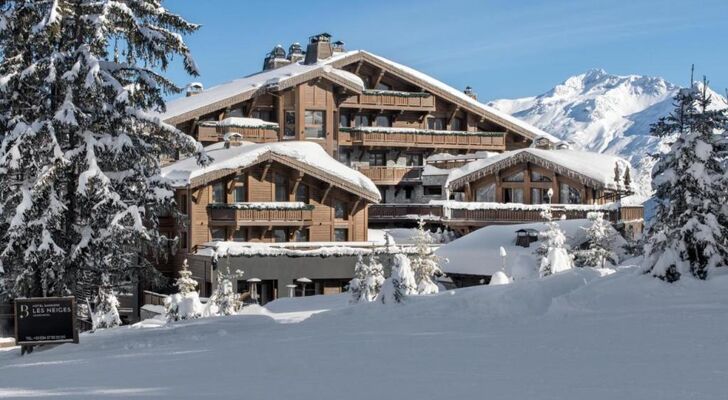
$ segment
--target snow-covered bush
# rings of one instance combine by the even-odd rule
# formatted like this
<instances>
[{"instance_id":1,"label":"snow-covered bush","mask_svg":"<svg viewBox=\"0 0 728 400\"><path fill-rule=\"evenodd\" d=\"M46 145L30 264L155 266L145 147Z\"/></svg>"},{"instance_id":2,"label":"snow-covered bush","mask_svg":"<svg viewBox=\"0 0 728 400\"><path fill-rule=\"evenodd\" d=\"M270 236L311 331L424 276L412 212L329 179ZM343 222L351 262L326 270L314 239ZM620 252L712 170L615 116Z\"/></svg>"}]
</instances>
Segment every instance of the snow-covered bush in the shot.
<instances>
[{"instance_id":1,"label":"snow-covered bush","mask_svg":"<svg viewBox=\"0 0 728 400\"><path fill-rule=\"evenodd\" d=\"M412 256L411 265L417 284L417 290L418 294L431 294L438 293L439 289L435 281L435 277L442 274L440 265L441 258L434 254L431 247L433 240L429 232L424 229L425 223L421 218L418 222L418 226L413 237L413 241L415 245L416 253Z\"/></svg>"},{"instance_id":2,"label":"snow-covered bush","mask_svg":"<svg viewBox=\"0 0 728 400\"><path fill-rule=\"evenodd\" d=\"M543 211L540 215L546 220L547 230L539 234L543 241L536 253L540 256L539 276L543 277L573 268L573 256L569 253L569 249L564 231L560 228L558 223L554 220L550 208Z\"/></svg>"},{"instance_id":3,"label":"snow-covered bush","mask_svg":"<svg viewBox=\"0 0 728 400\"><path fill-rule=\"evenodd\" d=\"M165 300L165 308L168 321L173 321L198 318L201 317L204 311L204 306L200 301L198 292L196 291L197 283L192 277L192 272L189 270L187 260L183 263L182 269L179 273L180 277L176 280L175 284L178 288L179 292L169 296Z\"/></svg>"},{"instance_id":4,"label":"snow-covered bush","mask_svg":"<svg viewBox=\"0 0 728 400\"><path fill-rule=\"evenodd\" d=\"M383 267L373 250L365 263L361 255L358 257L355 269L355 277L349 282L349 290L352 296L350 301L353 303L364 302L371 302L375 300L381 291L382 285L384 281L384 276Z\"/></svg>"},{"instance_id":5,"label":"snow-covered bush","mask_svg":"<svg viewBox=\"0 0 728 400\"><path fill-rule=\"evenodd\" d=\"M587 249L576 252L576 264L580 266L603 268L615 265L619 262L618 256L614 250L618 233L611 225L611 223L603 218L603 214L599 212L590 212L587 216L591 223L588 227L584 228L586 234L588 247Z\"/></svg>"},{"instance_id":6,"label":"snow-covered bush","mask_svg":"<svg viewBox=\"0 0 728 400\"><path fill-rule=\"evenodd\" d=\"M112 287L108 284L108 280L104 279L105 284L99 287L98 297L96 303L96 307L91 318L92 322L92 331L101 328L112 328L121 325L121 320L119 314L118 308L120 304L116 296L113 291Z\"/></svg>"},{"instance_id":7,"label":"snow-covered bush","mask_svg":"<svg viewBox=\"0 0 728 400\"><path fill-rule=\"evenodd\" d=\"M231 272L228 263L223 271L222 267L218 267L216 285L205 307L204 316L225 315L233 315L238 311L240 304L239 295L233 289L233 280L241 278L244 274L243 271L238 270Z\"/></svg>"},{"instance_id":8,"label":"snow-covered bush","mask_svg":"<svg viewBox=\"0 0 728 400\"><path fill-rule=\"evenodd\" d=\"M390 277L386 279L382 285L382 289L378 297L382 303L388 304L393 303L401 303L408 296L417 294L417 286L413 271L412 271L409 258L403 254L395 254Z\"/></svg>"},{"instance_id":9,"label":"snow-covered bush","mask_svg":"<svg viewBox=\"0 0 728 400\"><path fill-rule=\"evenodd\" d=\"M503 285L511 283L511 279L502 271L497 271L492 275L490 280L489 285Z\"/></svg>"},{"instance_id":10,"label":"snow-covered bush","mask_svg":"<svg viewBox=\"0 0 728 400\"><path fill-rule=\"evenodd\" d=\"M675 97L676 108L669 116L661 118L651 129L652 136L675 138L668 152L660 155L652 171L654 195L656 206L655 215L646 232L644 268L646 272L669 282L678 281L684 274L705 280L714 269L728 264L728 209L725 205L728 188L724 161L728 150L725 136L728 117L725 110L717 111L708 110L712 99L706 94L707 84L704 80L701 88L695 84L692 88L680 90Z\"/></svg>"}]
</instances>

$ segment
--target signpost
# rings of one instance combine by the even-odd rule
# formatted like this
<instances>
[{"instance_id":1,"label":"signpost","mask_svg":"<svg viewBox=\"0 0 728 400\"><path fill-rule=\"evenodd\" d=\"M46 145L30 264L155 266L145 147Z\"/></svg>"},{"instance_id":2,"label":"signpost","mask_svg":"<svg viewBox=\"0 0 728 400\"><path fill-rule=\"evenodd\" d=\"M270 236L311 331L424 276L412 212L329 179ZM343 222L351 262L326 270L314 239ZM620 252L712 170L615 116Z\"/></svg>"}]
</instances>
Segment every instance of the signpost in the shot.
<instances>
[{"instance_id":1,"label":"signpost","mask_svg":"<svg viewBox=\"0 0 728 400\"><path fill-rule=\"evenodd\" d=\"M21 346L21 354L30 353L35 345L68 343L79 343L78 331L76 323L76 303L74 297L50 297L46 298L15 299L15 323L16 343Z\"/></svg>"}]
</instances>

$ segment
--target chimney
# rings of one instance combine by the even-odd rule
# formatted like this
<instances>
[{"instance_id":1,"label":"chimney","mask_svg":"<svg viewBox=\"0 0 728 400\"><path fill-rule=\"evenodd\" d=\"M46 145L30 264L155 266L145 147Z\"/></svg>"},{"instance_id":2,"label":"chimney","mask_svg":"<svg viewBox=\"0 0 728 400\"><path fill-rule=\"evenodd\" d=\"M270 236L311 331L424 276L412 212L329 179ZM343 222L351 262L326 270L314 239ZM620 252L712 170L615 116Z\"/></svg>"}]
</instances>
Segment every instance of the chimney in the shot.
<instances>
[{"instance_id":1,"label":"chimney","mask_svg":"<svg viewBox=\"0 0 728 400\"><path fill-rule=\"evenodd\" d=\"M309 64L314 64L321 59L326 59L332 56L333 52L333 48L330 41L331 35L327 33L322 33L310 37L306 52L304 64L311 65Z\"/></svg>"},{"instance_id":2,"label":"chimney","mask_svg":"<svg viewBox=\"0 0 728 400\"><path fill-rule=\"evenodd\" d=\"M547 138L542 136L541 137L537 137L534 141L534 147L538 149L549 150L553 149L551 141Z\"/></svg>"},{"instance_id":3,"label":"chimney","mask_svg":"<svg viewBox=\"0 0 728 400\"><path fill-rule=\"evenodd\" d=\"M234 132L230 132L225 134L223 138L225 143L224 147L227 148L234 147L238 147L242 145L244 141L243 136L239 133Z\"/></svg>"},{"instance_id":4,"label":"chimney","mask_svg":"<svg viewBox=\"0 0 728 400\"><path fill-rule=\"evenodd\" d=\"M344 43L344 42L339 40L333 43L333 51L334 53L338 53L345 52Z\"/></svg>"},{"instance_id":5,"label":"chimney","mask_svg":"<svg viewBox=\"0 0 728 400\"><path fill-rule=\"evenodd\" d=\"M289 64L292 62L286 58L286 53L283 47L278 43L266 56L264 60L263 71L268 70L275 69Z\"/></svg>"},{"instance_id":6,"label":"chimney","mask_svg":"<svg viewBox=\"0 0 728 400\"><path fill-rule=\"evenodd\" d=\"M473 90L471 86L467 86L464 91L464 95L465 94L475 100L477 100L477 95Z\"/></svg>"},{"instance_id":7,"label":"chimney","mask_svg":"<svg viewBox=\"0 0 728 400\"><path fill-rule=\"evenodd\" d=\"M288 55L287 59L292 63L296 63L304 59L304 52L302 51L302 47L300 43L296 42L292 44L291 44L288 51Z\"/></svg>"},{"instance_id":8,"label":"chimney","mask_svg":"<svg viewBox=\"0 0 728 400\"><path fill-rule=\"evenodd\" d=\"M186 88L186 97L190 97L200 93L204 90L204 87L202 83L198 82L193 82L189 84L188 84Z\"/></svg>"}]
</instances>

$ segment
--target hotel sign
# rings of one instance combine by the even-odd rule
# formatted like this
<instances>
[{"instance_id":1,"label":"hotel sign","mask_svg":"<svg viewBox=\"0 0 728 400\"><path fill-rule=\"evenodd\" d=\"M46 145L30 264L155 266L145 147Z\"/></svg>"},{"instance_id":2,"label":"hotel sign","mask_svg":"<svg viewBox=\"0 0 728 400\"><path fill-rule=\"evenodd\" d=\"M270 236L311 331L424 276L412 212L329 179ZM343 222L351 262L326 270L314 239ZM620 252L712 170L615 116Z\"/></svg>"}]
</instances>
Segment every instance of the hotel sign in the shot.
<instances>
[{"instance_id":1,"label":"hotel sign","mask_svg":"<svg viewBox=\"0 0 728 400\"><path fill-rule=\"evenodd\" d=\"M74 297L55 297L51 298L15 299L15 315L16 341L18 345L27 346L46 344L71 343L78 343L78 330L76 324L76 305Z\"/></svg>"}]
</instances>

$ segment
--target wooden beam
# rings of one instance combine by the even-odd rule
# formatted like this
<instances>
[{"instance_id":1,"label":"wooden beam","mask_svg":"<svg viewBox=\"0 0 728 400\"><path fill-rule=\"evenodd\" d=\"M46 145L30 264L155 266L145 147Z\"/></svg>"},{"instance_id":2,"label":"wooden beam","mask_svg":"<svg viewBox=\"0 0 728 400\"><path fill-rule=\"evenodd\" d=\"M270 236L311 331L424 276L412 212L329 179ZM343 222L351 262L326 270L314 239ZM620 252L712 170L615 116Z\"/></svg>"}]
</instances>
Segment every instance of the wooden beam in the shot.
<instances>
[{"instance_id":1,"label":"wooden beam","mask_svg":"<svg viewBox=\"0 0 728 400\"><path fill-rule=\"evenodd\" d=\"M263 171L261 175L261 181L264 181L266 178L270 168L272 165L272 161L270 160L266 162L265 162Z\"/></svg>"},{"instance_id":2,"label":"wooden beam","mask_svg":"<svg viewBox=\"0 0 728 400\"><path fill-rule=\"evenodd\" d=\"M322 205L326 200L333 186L331 183L327 183L327 186L322 197L321 201Z\"/></svg>"},{"instance_id":3,"label":"wooden beam","mask_svg":"<svg viewBox=\"0 0 728 400\"><path fill-rule=\"evenodd\" d=\"M260 96L257 96L252 98L249 109L248 110L247 116L250 117L252 117L252 113L256 106L257 106L258 100Z\"/></svg>"},{"instance_id":4,"label":"wooden beam","mask_svg":"<svg viewBox=\"0 0 728 400\"><path fill-rule=\"evenodd\" d=\"M360 60L356 65L356 67L354 73L356 75L358 75L360 71L362 64L363 66L363 61Z\"/></svg>"},{"instance_id":5,"label":"wooden beam","mask_svg":"<svg viewBox=\"0 0 728 400\"><path fill-rule=\"evenodd\" d=\"M376 78L375 79L371 87L375 89L376 87L380 82L385 73L384 69L380 69L380 71Z\"/></svg>"}]
</instances>

